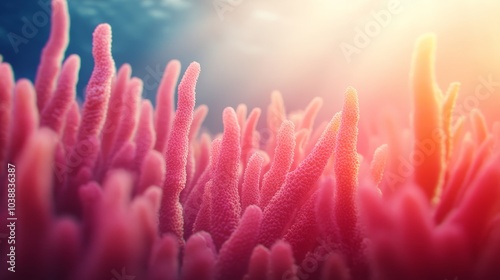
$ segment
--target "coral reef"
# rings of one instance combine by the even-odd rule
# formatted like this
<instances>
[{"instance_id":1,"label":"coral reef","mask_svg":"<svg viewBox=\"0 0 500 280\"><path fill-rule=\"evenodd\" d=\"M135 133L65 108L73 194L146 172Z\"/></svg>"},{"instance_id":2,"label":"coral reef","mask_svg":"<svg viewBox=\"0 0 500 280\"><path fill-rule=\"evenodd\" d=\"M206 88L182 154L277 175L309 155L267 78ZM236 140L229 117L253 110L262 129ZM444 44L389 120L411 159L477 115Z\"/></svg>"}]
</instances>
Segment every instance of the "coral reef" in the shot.
<instances>
[{"instance_id":1,"label":"coral reef","mask_svg":"<svg viewBox=\"0 0 500 280\"><path fill-rule=\"evenodd\" d=\"M2 279L64 279L87 280L132 279L249 279L499 279L500 269L500 124L489 128L481 112L475 109L469 116L451 117L460 85L452 84L445 95L440 91L434 77L435 37L425 34L417 42L411 73L413 101L412 131L405 133L392 132L389 143L373 149L373 155L360 155L357 150L358 135L359 109L355 88L347 88L342 112L335 113L327 124L313 125L323 102L317 97L302 111L287 114L280 92L273 92L267 113L266 140L256 127L261 114L260 109L254 109L247 115L247 107L225 108L222 117L224 132L216 136L198 132L209 109L202 105L195 108L195 89L201 66L195 61L188 66L177 88L178 100L174 111L174 94L181 67L179 61L170 61L157 92L156 108L141 96L143 81L131 76L131 67L123 64L117 72L111 53L111 27L105 23L96 27L93 37L94 70L87 87L84 104L78 104L75 100L80 60L76 54L63 59L69 38L69 18L66 0L53 0L51 36L43 52L35 83L22 78L15 83L13 71L7 62L0 63L0 104L1 220L5 221L15 213L15 244L1 247ZM15 212L6 211L8 198L15 198ZM409 164L400 162L407 157Z\"/></svg>"}]
</instances>

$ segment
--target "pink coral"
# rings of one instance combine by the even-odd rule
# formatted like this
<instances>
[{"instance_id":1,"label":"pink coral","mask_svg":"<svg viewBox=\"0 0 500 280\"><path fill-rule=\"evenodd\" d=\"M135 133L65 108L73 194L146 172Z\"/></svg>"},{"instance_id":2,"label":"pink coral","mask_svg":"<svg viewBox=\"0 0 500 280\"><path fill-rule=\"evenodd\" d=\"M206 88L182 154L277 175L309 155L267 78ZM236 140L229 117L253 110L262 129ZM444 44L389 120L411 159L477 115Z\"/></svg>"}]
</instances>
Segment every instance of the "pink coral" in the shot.
<instances>
[{"instance_id":1,"label":"pink coral","mask_svg":"<svg viewBox=\"0 0 500 280\"><path fill-rule=\"evenodd\" d=\"M52 33L43 53L35 85L23 78L15 82L10 64L0 63L0 164L9 166L0 171L2 220L15 216L16 244L1 247L1 279L103 279L237 279L355 279L498 279L500 251L500 126L498 122L491 128L479 109L457 119L451 118L460 86L453 82L444 96L437 86L434 71L435 36L425 35L417 43L411 74L414 104L413 132L402 138L395 131L400 128L393 124L388 144L377 143L378 148L369 151L373 159L358 154L358 142L368 141L357 136L360 113L357 93L352 87L346 90L343 109L326 124L313 125L323 102L320 98L314 98L305 110L287 114L281 94L273 91L267 114L268 140L260 144L258 125L261 109L250 109L242 103L236 110L227 107L223 113L224 132L218 138L199 131L209 107L195 105L195 94L200 65L194 61L186 70L179 85L177 107L173 106L175 87L182 67L176 59L168 64L157 94L156 108L141 96L143 81L131 76L131 67L125 63L117 72L111 53L111 27L105 23L96 28L93 39L94 70L87 87L85 102L80 107L75 98L80 59L72 54L63 62L68 36L69 17L65 0L53 0ZM398 163L401 156L411 158L405 169ZM15 211L3 203L15 197Z\"/></svg>"}]
</instances>

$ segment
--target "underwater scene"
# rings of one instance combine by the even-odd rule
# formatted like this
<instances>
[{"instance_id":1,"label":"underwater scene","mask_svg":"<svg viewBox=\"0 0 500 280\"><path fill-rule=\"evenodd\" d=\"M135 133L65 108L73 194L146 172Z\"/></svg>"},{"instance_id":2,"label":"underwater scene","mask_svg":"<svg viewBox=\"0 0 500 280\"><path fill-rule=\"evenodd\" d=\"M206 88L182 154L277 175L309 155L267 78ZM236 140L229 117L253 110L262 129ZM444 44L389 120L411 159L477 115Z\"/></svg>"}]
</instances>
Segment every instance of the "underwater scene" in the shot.
<instances>
[{"instance_id":1,"label":"underwater scene","mask_svg":"<svg viewBox=\"0 0 500 280\"><path fill-rule=\"evenodd\" d=\"M500 0L432 0L120 0L3 0L0 4L0 279L13 280L352 280L500 280Z\"/></svg>"}]
</instances>

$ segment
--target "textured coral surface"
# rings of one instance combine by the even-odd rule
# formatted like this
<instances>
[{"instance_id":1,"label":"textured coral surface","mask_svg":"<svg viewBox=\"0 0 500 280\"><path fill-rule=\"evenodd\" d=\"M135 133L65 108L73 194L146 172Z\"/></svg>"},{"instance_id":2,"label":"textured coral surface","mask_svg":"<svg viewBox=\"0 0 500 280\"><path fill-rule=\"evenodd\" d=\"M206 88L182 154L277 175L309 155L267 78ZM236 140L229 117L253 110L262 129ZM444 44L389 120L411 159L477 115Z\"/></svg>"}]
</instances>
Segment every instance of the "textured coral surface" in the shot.
<instances>
[{"instance_id":1,"label":"textured coral surface","mask_svg":"<svg viewBox=\"0 0 500 280\"><path fill-rule=\"evenodd\" d=\"M411 129L395 127L389 122L379 124L388 143L372 147L371 154L358 154L358 141L367 142L374 139L358 139L359 108L357 90L347 87L342 111L332 115L330 122L314 125L316 116L323 104L321 98L314 98L304 110L287 114L281 94L273 91L267 113L267 127L256 130L261 111L258 107L248 112L246 105L225 109L222 116L224 131L219 136L199 132L209 108L195 105L195 90L201 66L195 62L190 64L177 85L181 67L177 60L168 64L157 94L155 109L142 95L143 81L131 76L131 67L126 64L116 70L111 51L111 27L106 24L97 26L93 35L94 70L87 87L83 104L75 100L80 60L77 55L64 56L68 42L69 20L66 0L53 0L51 36L43 52L35 83L25 79L16 80L8 62L0 63L0 217L3 223L11 215L5 202L15 197L16 234L14 263L6 242L1 244L1 279L93 280L126 279L158 280L163 279L274 279L500 279L500 124L496 121L491 128L479 109L457 118L453 111L460 84L454 82L444 94L438 87L434 75L435 36L428 34L417 40L411 72L413 106ZM15 192L12 184L11 169L15 169ZM174 110L174 95L177 89L177 105ZM6 269L14 265L15 273Z\"/></svg>"}]
</instances>

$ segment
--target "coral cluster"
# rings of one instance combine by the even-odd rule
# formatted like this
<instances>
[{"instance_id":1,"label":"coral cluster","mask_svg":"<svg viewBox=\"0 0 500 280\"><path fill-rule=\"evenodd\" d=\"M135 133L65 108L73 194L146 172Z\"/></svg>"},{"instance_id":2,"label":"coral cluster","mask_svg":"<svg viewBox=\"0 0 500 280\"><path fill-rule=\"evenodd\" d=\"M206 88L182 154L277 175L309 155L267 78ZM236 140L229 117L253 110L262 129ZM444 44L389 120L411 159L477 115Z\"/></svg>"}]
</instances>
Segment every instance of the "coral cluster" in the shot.
<instances>
[{"instance_id":1,"label":"coral cluster","mask_svg":"<svg viewBox=\"0 0 500 280\"><path fill-rule=\"evenodd\" d=\"M68 42L69 19L66 0L53 0L52 32L43 52L34 87L26 78L15 81L9 63L0 63L0 103L1 221L7 220L8 175L7 164L15 166L16 231L14 272L7 270L10 248L2 243L2 279L69 279L80 280L139 279L182 279L186 280L233 279L500 279L500 127L497 122L491 130L479 110L455 120L452 113L458 92L458 84L452 84L446 94L441 93L433 77L435 37L426 34L418 41L412 66L413 114L412 132L403 135L395 130L388 137L390 143L375 148L372 155L360 155L357 151L359 111L357 92L352 88L347 88L342 111L335 114L329 122L314 127L315 118L323 102L317 97L302 111L287 114L279 91L272 94L265 131L256 129L262 111L256 107L247 115L246 105L225 109L222 118L224 129L223 134L214 136L199 131L208 109L202 105L195 108L195 89L200 67L196 62L188 66L177 88L178 96L176 109L172 106L181 63L173 60L168 64L157 94L156 107L141 97L142 80L131 76L131 67L123 64L117 73L111 53L111 28L105 24L97 26L93 36L94 71L86 88L85 102L81 106L75 100L80 60L76 54L63 59ZM400 157L409 158L410 165L400 165Z\"/></svg>"}]
</instances>

